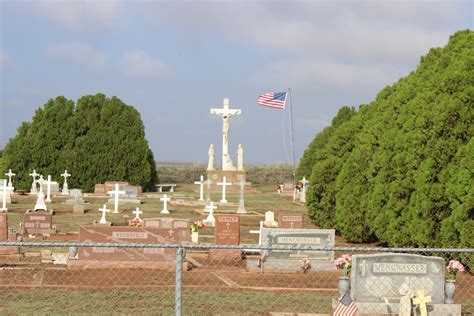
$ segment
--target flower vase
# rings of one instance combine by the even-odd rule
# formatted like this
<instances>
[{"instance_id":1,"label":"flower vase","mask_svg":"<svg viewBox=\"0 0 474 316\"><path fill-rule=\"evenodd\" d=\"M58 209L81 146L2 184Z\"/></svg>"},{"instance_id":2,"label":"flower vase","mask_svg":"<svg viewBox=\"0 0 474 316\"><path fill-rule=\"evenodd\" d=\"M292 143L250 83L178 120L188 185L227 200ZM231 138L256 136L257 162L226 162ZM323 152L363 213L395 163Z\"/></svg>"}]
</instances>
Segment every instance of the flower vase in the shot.
<instances>
[{"instance_id":1,"label":"flower vase","mask_svg":"<svg viewBox=\"0 0 474 316\"><path fill-rule=\"evenodd\" d=\"M198 243L199 236L199 232L195 231L193 231L191 237L191 241L195 243Z\"/></svg>"},{"instance_id":2,"label":"flower vase","mask_svg":"<svg viewBox=\"0 0 474 316\"><path fill-rule=\"evenodd\" d=\"M346 293L349 291L350 284L348 276L340 276L339 279L338 288L340 296L341 297Z\"/></svg>"},{"instance_id":3,"label":"flower vase","mask_svg":"<svg viewBox=\"0 0 474 316\"><path fill-rule=\"evenodd\" d=\"M453 304L454 302L454 296L456 285L455 280L446 280L445 285L445 293L446 297L445 302L447 304Z\"/></svg>"}]
</instances>

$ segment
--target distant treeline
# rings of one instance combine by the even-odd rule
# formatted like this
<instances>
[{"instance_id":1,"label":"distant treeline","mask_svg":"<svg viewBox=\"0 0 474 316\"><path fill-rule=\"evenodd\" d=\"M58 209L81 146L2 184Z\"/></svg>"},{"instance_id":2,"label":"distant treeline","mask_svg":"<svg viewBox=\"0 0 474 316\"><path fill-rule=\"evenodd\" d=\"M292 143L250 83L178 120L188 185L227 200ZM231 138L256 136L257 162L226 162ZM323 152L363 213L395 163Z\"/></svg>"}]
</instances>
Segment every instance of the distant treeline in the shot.
<instances>
[{"instance_id":1,"label":"distant treeline","mask_svg":"<svg viewBox=\"0 0 474 316\"><path fill-rule=\"evenodd\" d=\"M157 163L157 169L161 184L162 183L190 183L199 180L200 175L206 176L206 172L207 164L193 163ZM280 182L292 181L293 177L293 170L291 165L287 164L271 164L267 165L260 165L246 166L247 177L247 181L255 185L270 184L276 184Z\"/></svg>"},{"instance_id":2,"label":"distant treeline","mask_svg":"<svg viewBox=\"0 0 474 316\"><path fill-rule=\"evenodd\" d=\"M310 185L307 192L307 204L309 216L316 225L323 228L335 228L348 240L354 242L380 241L390 246L401 247L474 247L474 32L467 30L454 34L445 48L433 48L424 56L416 70L396 83L383 89L370 104L360 106L358 110L350 107L343 107L332 121L332 125L319 132L305 152L299 164L298 175L310 177Z\"/></svg>"}]
</instances>

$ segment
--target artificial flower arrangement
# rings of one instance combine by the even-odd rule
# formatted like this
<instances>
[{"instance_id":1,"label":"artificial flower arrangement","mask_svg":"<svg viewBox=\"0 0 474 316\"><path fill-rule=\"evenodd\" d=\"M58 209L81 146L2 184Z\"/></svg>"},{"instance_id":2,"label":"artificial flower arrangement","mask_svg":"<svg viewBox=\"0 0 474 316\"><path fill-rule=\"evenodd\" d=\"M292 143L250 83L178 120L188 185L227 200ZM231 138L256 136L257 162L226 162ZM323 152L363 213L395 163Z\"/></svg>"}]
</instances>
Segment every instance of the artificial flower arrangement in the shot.
<instances>
[{"instance_id":1,"label":"artificial flower arrangement","mask_svg":"<svg viewBox=\"0 0 474 316\"><path fill-rule=\"evenodd\" d=\"M193 232L197 232L201 229L205 227L205 226L202 222L198 221L199 222L194 222L191 226L191 231Z\"/></svg>"},{"instance_id":2,"label":"artificial flower arrangement","mask_svg":"<svg viewBox=\"0 0 474 316\"><path fill-rule=\"evenodd\" d=\"M307 273L307 271L311 268L311 264L309 259L308 258L304 258L300 260L300 264L302 269L303 269L303 273Z\"/></svg>"},{"instance_id":3,"label":"artificial flower arrangement","mask_svg":"<svg viewBox=\"0 0 474 316\"><path fill-rule=\"evenodd\" d=\"M339 271L340 271L342 276L349 276L351 271L352 264L352 260L350 255L345 254L341 256L343 257L338 258L335 260L335 264Z\"/></svg>"},{"instance_id":4,"label":"artificial flower arrangement","mask_svg":"<svg viewBox=\"0 0 474 316\"><path fill-rule=\"evenodd\" d=\"M142 227L143 225L143 223L141 219L139 218L135 218L130 221L130 226L133 227Z\"/></svg>"},{"instance_id":5,"label":"artificial flower arrangement","mask_svg":"<svg viewBox=\"0 0 474 316\"><path fill-rule=\"evenodd\" d=\"M464 272L465 270L464 266L458 261L456 260L450 260L447 267L448 274L446 278L447 280L451 280L453 281L456 279L458 271L459 272Z\"/></svg>"}]
</instances>

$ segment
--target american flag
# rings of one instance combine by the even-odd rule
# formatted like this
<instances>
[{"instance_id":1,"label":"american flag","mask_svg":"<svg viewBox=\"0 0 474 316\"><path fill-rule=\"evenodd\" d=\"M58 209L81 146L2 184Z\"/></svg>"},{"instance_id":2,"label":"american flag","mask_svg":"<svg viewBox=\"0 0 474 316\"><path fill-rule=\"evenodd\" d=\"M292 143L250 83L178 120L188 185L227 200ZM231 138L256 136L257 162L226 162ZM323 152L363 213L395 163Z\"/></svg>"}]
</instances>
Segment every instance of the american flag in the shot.
<instances>
[{"instance_id":1,"label":"american flag","mask_svg":"<svg viewBox=\"0 0 474 316\"><path fill-rule=\"evenodd\" d=\"M341 298L333 314L333 316L351 316L356 315L357 309L357 308L350 297L349 293L345 293Z\"/></svg>"},{"instance_id":2,"label":"american flag","mask_svg":"<svg viewBox=\"0 0 474 316\"><path fill-rule=\"evenodd\" d=\"M284 109L285 105L287 92L278 92L276 93L272 92L268 92L260 95L257 100L259 105L280 109Z\"/></svg>"}]
</instances>

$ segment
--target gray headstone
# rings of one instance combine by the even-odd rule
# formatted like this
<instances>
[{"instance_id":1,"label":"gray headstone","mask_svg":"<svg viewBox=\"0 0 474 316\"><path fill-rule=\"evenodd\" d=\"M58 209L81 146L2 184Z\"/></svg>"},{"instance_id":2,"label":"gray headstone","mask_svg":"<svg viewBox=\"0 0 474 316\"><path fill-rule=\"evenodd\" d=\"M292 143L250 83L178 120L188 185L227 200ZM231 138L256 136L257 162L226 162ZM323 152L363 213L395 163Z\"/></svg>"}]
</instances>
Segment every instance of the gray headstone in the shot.
<instances>
[{"instance_id":1,"label":"gray headstone","mask_svg":"<svg viewBox=\"0 0 474 316\"><path fill-rule=\"evenodd\" d=\"M70 190L69 191L69 200L72 200L74 204L84 204L82 189L72 189Z\"/></svg>"},{"instance_id":2,"label":"gray headstone","mask_svg":"<svg viewBox=\"0 0 474 316\"><path fill-rule=\"evenodd\" d=\"M386 314L399 313L401 299L407 292L411 295L416 295L417 291L422 291L425 296L431 296L431 302L426 304L429 315L460 315L462 306L455 304L444 304L445 268L445 262L443 258L410 254L384 253L386 254L352 255L351 286L351 296L360 314Z\"/></svg>"},{"instance_id":3,"label":"gray headstone","mask_svg":"<svg viewBox=\"0 0 474 316\"><path fill-rule=\"evenodd\" d=\"M334 247L335 243L335 230L331 229L327 230L323 229L313 229L263 228L262 233L262 246L299 246L303 247L307 246L316 247ZM283 270L296 271L301 270L300 260L304 258L309 259L311 264L311 270L316 271L320 270L331 271L335 271L334 258L334 251L316 251L294 250L265 250L265 262L264 264L265 270ZM254 263L250 262L248 269L254 269Z\"/></svg>"}]
</instances>

